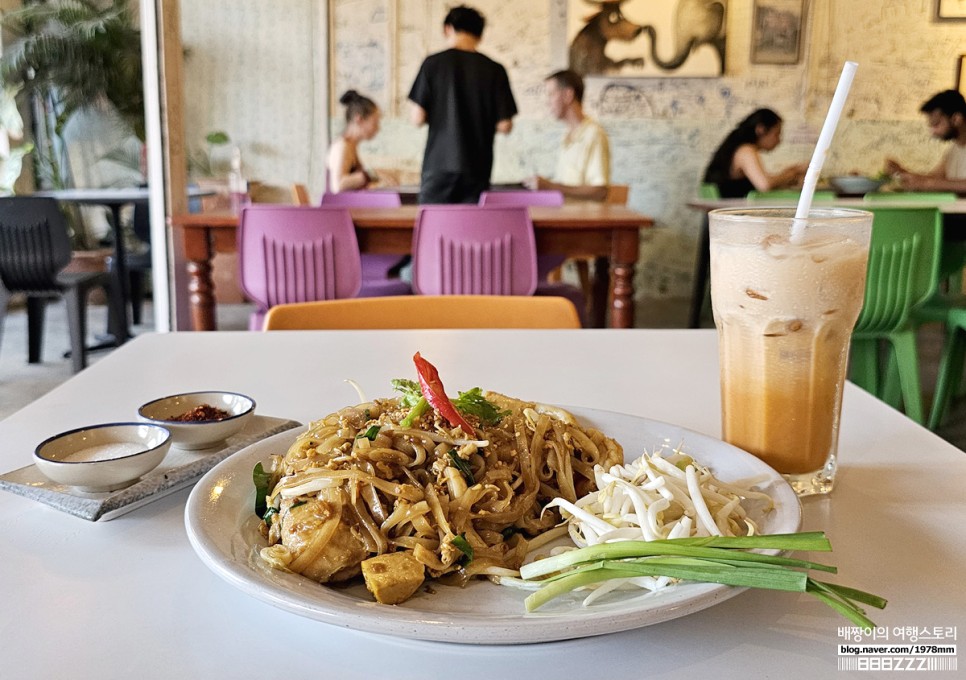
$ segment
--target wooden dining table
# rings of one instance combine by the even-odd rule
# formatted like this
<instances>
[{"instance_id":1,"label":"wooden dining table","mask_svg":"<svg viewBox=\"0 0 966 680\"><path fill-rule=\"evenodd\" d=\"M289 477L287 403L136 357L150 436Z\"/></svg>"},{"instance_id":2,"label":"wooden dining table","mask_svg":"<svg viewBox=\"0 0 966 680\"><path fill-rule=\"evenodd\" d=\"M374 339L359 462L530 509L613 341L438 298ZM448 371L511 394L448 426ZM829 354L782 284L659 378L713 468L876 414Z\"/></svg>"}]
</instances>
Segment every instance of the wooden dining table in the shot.
<instances>
[{"instance_id":1,"label":"wooden dining table","mask_svg":"<svg viewBox=\"0 0 966 680\"><path fill-rule=\"evenodd\" d=\"M530 207L538 253L596 258L591 325L602 328L608 321L611 328L630 328L634 326L634 268L639 255L640 230L653 226L653 219L624 206L588 203L565 205L561 207ZM235 236L240 217L236 213L222 211L174 215L172 226L181 232L187 263L190 312L194 330L217 330L211 264L215 252L234 252L237 248ZM410 254L412 235L419 206L405 205L397 208L350 208L361 252L380 254Z\"/></svg>"},{"instance_id":2,"label":"wooden dining table","mask_svg":"<svg viewBox=\"0 0 966 680\"><path fill-rule=\"evenodd\" d=\"M0 514L4 519L0 588L5 614L0 620L0 677L13 680L41 678L331 678L341 680L457 678L461 680L595 678L627 680L894 678L898 669L956 667L957 628L966 625L966 540L966 454L862 390L847 383L842 408L838 474L832 495L802 499L802 530L827 532L834 552L793 554L839 568L821 579L857 587L889 599L885 610L868 609L878 629L863 635L847 620L809 594L759 590L731 592L699 609L673 600L664 611L644 598L633 605L655 618L638 620L634 611L614 613L624 596L582 609L580 600L527 615L523 593L478 580L465 589L437 584L403 605L378 606L363 593L335 589L331 616L322 621L272 598L279 592L308 603L324 587L302 580L280 591L282 578L248 557L252 547L234 527L226 532L237 566L195 553L187 526L198 519L191 498L217 513L234 485L254 499L251 468L236 469L247 453L239 450L203 482L164 495L113 519L90 522L21 494L0 489ZM436 365L449 390L479 387L534 401L585 409L596 419L637 417L685 428L670 441L704 462L724 445L697 436L719 437L720 419L717 334L712 330L630 330L618 333L593 330L473 330L144 333L0 423L0 475L31 464L33 447L59 432L94 424L136 419L139 405L161 396L196 390L229 389L254 398L258 415L309 423L360 399L344 379L354 379L372 398L392 395L390 379L416 375L411 358L416 350ZM563 632L568 640L523 644L523 631L599 619L600 626ZM351 617L368 610L400 622L390 632L376 634L359 629ZM501 644L467 644L487 625L522 634ZM444 643L412 638L412 626L442 627ZM920 653L860 653L859 647L917 645ZM453 611L434 614L428 609L441 597L452 597ZM630 461L643 451L625 438L625 455ZM506 609L491 610L493 598L509 598Z\"/></svg>"}]
</instances>

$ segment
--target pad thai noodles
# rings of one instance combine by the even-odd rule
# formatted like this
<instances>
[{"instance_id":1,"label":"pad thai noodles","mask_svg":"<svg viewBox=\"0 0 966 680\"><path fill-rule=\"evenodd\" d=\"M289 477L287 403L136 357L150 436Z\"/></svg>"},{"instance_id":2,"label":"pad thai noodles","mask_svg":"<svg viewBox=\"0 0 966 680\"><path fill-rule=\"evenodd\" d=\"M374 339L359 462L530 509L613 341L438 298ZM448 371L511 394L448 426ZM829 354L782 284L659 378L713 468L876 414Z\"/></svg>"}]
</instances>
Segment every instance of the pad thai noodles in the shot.
<instances>
[{"instance_id":1,"label":"pad thai noodles","mask_svg":"<svg viewBox=\"0 0 966 680\"><path fill-rule=\"evenodd\" d=\"M346 581L362 574L378 602L401 603L419 588L426 576L460 584L472 577L516 573L534 541L561 521L558 509L544 507L557 497L573 502L595 489L595 465L607 469L624 461L621 446L595 429L581 427L570 413L560 409L473 388L450 401L434 367L417 353L414 359L420 381L393 380L400 395L347 407L309 425L284 455L274 456L259 496L269 547L261 549L261 557L274 567L290 570L322 583Z\"/></svg>"}]
</instances>

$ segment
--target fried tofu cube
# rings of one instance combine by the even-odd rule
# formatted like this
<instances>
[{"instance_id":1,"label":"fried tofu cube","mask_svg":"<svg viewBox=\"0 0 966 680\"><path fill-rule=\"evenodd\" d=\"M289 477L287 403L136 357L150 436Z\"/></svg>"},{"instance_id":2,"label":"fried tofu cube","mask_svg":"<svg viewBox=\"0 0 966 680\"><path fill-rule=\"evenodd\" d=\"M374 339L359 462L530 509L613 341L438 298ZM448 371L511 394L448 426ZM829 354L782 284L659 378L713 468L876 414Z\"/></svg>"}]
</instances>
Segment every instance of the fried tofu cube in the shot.
<instances>
[{"instance_id":1,"label":"fried tofu cube","mask_svg":"<svg viewBox=\"0 0 966 680\"><path fill-rule=\"evenodd\" d=\"M410 598L425 580L425 567L409 552L396 552L381 555L364 560L361 564L362 571L366 586L378 602L384 604L398 604Z\"/></svg>"}]
</instances>

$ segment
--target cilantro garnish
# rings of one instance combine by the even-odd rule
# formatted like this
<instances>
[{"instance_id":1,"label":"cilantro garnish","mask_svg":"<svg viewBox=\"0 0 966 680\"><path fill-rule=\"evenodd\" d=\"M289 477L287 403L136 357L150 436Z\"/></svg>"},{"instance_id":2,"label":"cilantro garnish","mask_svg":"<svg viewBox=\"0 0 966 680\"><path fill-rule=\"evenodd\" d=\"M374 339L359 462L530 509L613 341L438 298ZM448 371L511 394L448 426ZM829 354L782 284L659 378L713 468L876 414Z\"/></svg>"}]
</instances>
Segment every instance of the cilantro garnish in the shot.
<instances>
[{"instance_id":1,"label":"cilantro garnish","mask_svg":"<svg viewBox=\"0 0 966 680\"><path fill-rule=\"evenodd\" d=\"M492 402L483 397L482 391L478 386L465 392L460 392L454 403L457 409L463 413L476 416L483 425L497 425L501 419L512 412L508 410L501 410Z\"/></svg>"}]
</instances>

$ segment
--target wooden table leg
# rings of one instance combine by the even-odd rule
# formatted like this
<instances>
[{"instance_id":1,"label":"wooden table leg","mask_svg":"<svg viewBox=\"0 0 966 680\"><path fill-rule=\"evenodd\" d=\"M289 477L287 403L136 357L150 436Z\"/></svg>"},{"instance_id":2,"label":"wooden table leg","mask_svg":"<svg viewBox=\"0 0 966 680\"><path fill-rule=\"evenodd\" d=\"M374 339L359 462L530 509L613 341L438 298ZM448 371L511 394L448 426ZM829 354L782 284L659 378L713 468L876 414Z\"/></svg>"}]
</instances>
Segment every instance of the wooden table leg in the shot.
<instances>
[{"instance_id":1,"label":"wooden table leg","mask_svg":"<svg viewBox=\"0 0 966 680\"><path fill-rule=\"evenodd\" d=\"M634 324L634 270L639 252L639 232L623 230L615 233L612 247L610 276L611 282L611 309L610 328L632 328Z\"/></svg>"},{"instance_id":2,"label":"wooden table leg","mask_svg":"<svg viewBox=\"0 0 966 680\"><path fill-rule=\"evenodd\" d=\"M632 328L634 324L633 286L634 264L615 264L612 268L613 296L611 303L611 328Z\"/></svg>"},{"instance_id":3,"label":"wooden table leg","mask_svg":"<svg viewBox=\"0 0 966 680\"><path fill-rule=\"evenodd\" d=\"M186 264L189 277L189 300L193 329L197 331L217 330L211 270L212 270L210 261L190 261Z\"/></svg>"},{"instance_id":4,"label":"wooden table leg","mask_svg":"<svg viewBox=\"0 0 966 680\"><path fill-rule=\"evenodd\" d=\"M211 274L212 270L211 264L213 253L210 230L206 228L184 228L183 235L187 261L189 304L193 329L197 331L210 330L217 330L215 310L214 287Z\"/></svg>"}]
</instances>

